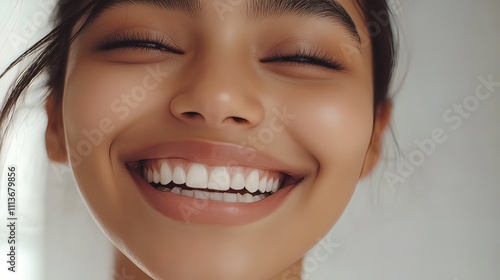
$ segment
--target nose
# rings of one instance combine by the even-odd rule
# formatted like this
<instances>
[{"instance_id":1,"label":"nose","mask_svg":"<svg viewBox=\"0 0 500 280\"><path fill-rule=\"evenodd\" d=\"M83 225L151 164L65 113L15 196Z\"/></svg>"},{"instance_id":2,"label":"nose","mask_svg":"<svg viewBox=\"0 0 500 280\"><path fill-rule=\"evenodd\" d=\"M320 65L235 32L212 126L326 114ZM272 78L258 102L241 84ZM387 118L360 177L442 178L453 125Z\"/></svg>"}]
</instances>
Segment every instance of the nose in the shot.
<instances>
[{"instance_id":1,"label":"nose","mask_svg":"<svg viewBox=\"0 0 500 280\"><path fill-rule=\"evenodd\" d=\"M192 71L188 78L189 82L182 89L171 101L170 106L171 113L179 120L189 125L196 126L204 126L214 128L248 128L256 126L262 122L264 117L264 109L259 98L258 90L250 80L250 76L245 74L241 65L236 65L226 58L222 64L220 60L213 63L206 63L198 68L197 71Z\"/></svg>"}]
</instances>

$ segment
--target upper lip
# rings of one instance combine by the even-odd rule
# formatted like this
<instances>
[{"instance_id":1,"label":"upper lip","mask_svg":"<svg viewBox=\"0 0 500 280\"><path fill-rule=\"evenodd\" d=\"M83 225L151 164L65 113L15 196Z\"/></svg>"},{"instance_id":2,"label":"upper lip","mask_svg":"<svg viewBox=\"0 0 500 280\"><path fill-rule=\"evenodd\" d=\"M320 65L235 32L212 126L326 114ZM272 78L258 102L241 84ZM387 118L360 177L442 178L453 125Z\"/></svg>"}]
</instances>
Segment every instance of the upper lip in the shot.
<instances>
[{"instance_id":1,"label":"upper lip","mask_svg":"<svg viewBox=\"0 0 500 280\"><path fill-rule=\"evenodd\" d=\"M125 159L125 163L132 163L147 160L174 158L179 158L198 163L213 166L239 166L279 172L284 173L293 178L303 177L302 173L285 162L258 150L229 143L216 143L192 140L185 141L176 141L163 143L149 146L135 151L129 154Z\"/></svg>"}]
</instances>

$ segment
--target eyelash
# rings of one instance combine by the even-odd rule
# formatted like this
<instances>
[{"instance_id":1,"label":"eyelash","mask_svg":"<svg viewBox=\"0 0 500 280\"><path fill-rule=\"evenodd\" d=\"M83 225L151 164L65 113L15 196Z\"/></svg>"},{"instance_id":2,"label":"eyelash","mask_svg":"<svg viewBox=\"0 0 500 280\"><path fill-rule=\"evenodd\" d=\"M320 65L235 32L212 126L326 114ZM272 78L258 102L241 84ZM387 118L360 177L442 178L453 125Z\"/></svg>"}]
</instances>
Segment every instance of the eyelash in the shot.
<instances>
[{"instance_id":1,"label":"eyelash","mask_svg":"<svg viewBox=\"0 0 500 280\"><path fill-rule=\"evenodd\" d=\"M176 54L184 54L183 51L175 47L171 46L171 43L167 42L162 35L153 34L149 34L145 35L141 33L135 32L128 34L115 34L105 38L102 42L98 45L97 50L102 51L107 51L117 49L124 49L153 50L165 52L170 52Z\"/></svg>"},{"instance_id":2,"label":"eyelash","mask_svg":"<svg viewBox=\"0 0 500 280\"><path fill-rule=\"evenodd\" d=\"M177 48L171 46L162 35L148 34L147 35L137 32L127 34L114 34L104 39L96 49L100 51L107 51L116 49L151 50L165 52L169 52L182 55L184 52ZM332 58L327 54L315 49L300 49L296 52L292 53L279 53L275 54L270 58L263 59L259 62L265 63L270 62L277 62L291 64L296 64L301 66L308 65L334 70L341 71L346 69L344 65L338 60Z\"/></svg>"},{"instance_id":3,"label":"eyelash","mask_svg":"<svg viewBox=\"0 0 500 280\"><path fill-rule=\"evenodd\" d=\"M291 64L306 65L310 65L318 67L323 68L340 71L344 71L346 68L341 61L331 58L328 54L315 49L299 49L298 51L291 53L280 53L274 54L274 57L261 60L261 62L279 62Z\"/></svg>"}]
</instances>

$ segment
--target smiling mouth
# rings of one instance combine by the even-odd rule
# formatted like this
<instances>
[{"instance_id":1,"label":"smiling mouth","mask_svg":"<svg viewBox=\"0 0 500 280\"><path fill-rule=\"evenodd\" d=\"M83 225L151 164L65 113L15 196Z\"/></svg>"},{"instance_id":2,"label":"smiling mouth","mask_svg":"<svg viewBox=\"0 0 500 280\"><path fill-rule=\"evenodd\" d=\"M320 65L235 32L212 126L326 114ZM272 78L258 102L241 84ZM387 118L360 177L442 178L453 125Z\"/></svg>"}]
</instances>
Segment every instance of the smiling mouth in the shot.
<instances>
[{"instance_id":1,"label":"smiling mouth","mask_svg":"<svg viewBox=\"0 0 500 280\"><path fill-rule=\"evenodd\" d=\"M240 166L212 166L194 162L178 158L170 158L168 159L154 159L142 160L130 166L135 166L135 171L139 173L146 182L160 192L169 192L176 195L198 199L224 202L231 203L251 203L260 201L276 193L285 187L297 185L302 179L293 177L283 172L273 171Z\"/></svg>"}]
</instances>

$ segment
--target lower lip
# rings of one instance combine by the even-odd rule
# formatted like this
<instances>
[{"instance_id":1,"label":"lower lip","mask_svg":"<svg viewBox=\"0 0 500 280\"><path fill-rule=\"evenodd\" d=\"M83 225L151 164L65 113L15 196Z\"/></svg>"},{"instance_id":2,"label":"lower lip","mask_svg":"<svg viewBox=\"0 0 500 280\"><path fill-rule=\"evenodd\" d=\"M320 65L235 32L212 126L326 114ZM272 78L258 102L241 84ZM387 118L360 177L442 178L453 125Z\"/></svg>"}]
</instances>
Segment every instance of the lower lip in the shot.
<instances>
[{"instance_id":1,"label":"lower lip","mask_svg":"<svg viewBox=\"0 0 500 280\"><path fill-rule=\"evenodd\" d=\"M219 225L243 225L255 222L266 217L275 211L284 201L291 191L296 186L288 186L281 189L276 193L257 202L249 203L230 203L219 201L197 199L157 190L134 172L131 172L135 182L146 201L157 211L164 216L187 223Z\"/></svg>"}]
</instances>

